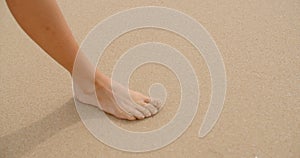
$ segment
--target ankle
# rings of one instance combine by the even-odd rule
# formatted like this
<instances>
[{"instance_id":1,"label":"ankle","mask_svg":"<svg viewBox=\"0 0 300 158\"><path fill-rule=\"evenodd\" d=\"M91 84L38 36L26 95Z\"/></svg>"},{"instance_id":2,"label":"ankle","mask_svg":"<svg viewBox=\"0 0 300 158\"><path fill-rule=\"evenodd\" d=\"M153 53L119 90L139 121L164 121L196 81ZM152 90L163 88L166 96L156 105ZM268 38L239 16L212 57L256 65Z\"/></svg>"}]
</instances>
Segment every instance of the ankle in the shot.
<instances>
[{"instance_id":1,"label":"ankle","mask_svg":"<svg viewBox=\"0 0 300 158\"><path fill-rule=\"evenodd\" d=\"M95 83L96 89L109 89L110 87L111 82L109 78L102 73L98 71L97 71L95 75Z\"/></svg>"}]
</instances>

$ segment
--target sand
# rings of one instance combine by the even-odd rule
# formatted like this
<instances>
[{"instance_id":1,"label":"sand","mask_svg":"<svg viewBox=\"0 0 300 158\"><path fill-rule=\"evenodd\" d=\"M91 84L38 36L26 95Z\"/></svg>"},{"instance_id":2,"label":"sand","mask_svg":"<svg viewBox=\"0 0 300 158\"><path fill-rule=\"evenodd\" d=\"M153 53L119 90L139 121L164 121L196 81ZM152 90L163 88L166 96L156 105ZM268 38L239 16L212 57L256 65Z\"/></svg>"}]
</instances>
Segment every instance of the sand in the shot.
<instances>
[{"instance_id":1,"label":"sand","mask_svg":"<svg viewBox=\"0 0 300 158\"><path fill-rule=\"evenodd\" d=\"M227 90L223 112L213 130L205 138L198 138L198 131L208 107L211 94L211 83L208 68L203 58L195 48L185 39L171 32L157 29L142 29L126 33L117 39L106 49L105 53L98 66L106 75L111 75L112 69L117 60L126 50L140 43L155 41L169 44L182 52L191 63L195 70L200 84L199 89L201 93L198 111L194 120L185 133L170 145L158 150L142 153L133 153L116 150L95 139L83 125L75 108L72 93L70 76L23 32L11 15L4 1L0 1L0 72L1 76L0 111L0 157L6 158L27 157L120 157L124 158L139 157L149 158L166 157L196 157L219 158L225 157L274 158L300 158L300 52L300 2L296 0L281 1L277 0L255 1L202 1L192 0L180 1L164 0L142 1L138 0L100 1L92 0L83 2L79 0L58 2L77 40L80 44L87 34L97 23L115 13L134 7L153 5L173 8L188 14L202 24L210 33L216 42L223 57L227 76ZM142 121L128 122L115 119L110 117L116 124L123 128L134 131L148 131L162 127L174 117L180 101L180 86L174 74L166 68L158 65L148 64L137 69L132 76L130 83L131 88L146 93L151 83L160 82L165 86L168 92L168 97L164 108L157 116ZM161 77L155 78L156 74Z\"/></svg>"}]
</instances>

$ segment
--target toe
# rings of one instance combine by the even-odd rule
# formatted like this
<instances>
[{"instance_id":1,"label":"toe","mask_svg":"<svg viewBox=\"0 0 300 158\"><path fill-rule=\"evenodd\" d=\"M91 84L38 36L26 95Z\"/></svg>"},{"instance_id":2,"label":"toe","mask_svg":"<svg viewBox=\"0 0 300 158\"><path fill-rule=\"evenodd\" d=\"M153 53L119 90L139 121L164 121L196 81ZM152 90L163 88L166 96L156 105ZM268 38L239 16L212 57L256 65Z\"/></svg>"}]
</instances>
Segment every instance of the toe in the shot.
<instances>
[{"instance_id":1,"label":"toe","mask_svg":"<svg viewBox=\"0 0 300 158\"><path fill-rule=\"evenodd\" d=\"M124 119L125 119L132 121L137 119L135 117L130 115L126 115Z\"/></svg>"},{"instance_id":2,"label":"toe","mask_svg":"<svg viewBox=\"0 0 300 158\"><path fill-rule=\"evenodd\" d=\"M135 117L131 114L122 110L118 110L118 112L114 115L118 118L128 120L136 120L136 117Z\"/></svg>"},{"instance_id":3,"label":"toe","mask_svg":"<svg viewBox=\"0 0 300 158\"><path fill-rule=\"evenodd\" d=\"M158 111L158 109L151 104L146 104L145 107L146 108L150 111L152 115L155 115Z\"/></svg>"},{"instance_id":4,"label":"toe","mask_svg":"<svg viewBox=\"0 0 300 158\"><path fill-rule=\"evenodd\" d=\"M145 117L141 112L136 109L132 109L129 113L133 115L135 118L140 120L145 118Z\"/></svg>"},{"instance_id":5,"label":"toe","mask_svg":"<svg viewBox=\"0 0 300 158\"><path fill-rule=\"evenodd\" d=\"M144 100L145 103L150 103L150 100L152 100L148 97L147 96Z\"/></svg>"},{"instance_id":6,"label":"toe","mask_svg":"<svg viewBox=\"0 0 300 158\"><path fill-rule=\"evenodd\" d=\"M145 107L140 105L137 105L135 108L139 111L146 117L150 117L152 115L150 111Z\"/></svg>"},{"instance_id":7,"label":"toe","mask_svg":"<svg viewBox=\"0 0 300 158\"><path fill-rule=\"evenodd\" d=\"M123 106L121 107L120 105L120 108L123 113L124 115L125 113L126 119L131 120L142 119L146 118L145 117L142 113L135 108L133 107L135 106Z\"/></svg>"},{"instance_id":8,"label":"toe","mask_svg":"<svg viewBox=\"0 0 300 158\"><path fill-rule=\"evenodd\" d=\"M162 107L162 102L158 99L153 99L153 97L150 101L150 105L151 104L157 108L159 111Z\"/></svg>"}]
</instances>

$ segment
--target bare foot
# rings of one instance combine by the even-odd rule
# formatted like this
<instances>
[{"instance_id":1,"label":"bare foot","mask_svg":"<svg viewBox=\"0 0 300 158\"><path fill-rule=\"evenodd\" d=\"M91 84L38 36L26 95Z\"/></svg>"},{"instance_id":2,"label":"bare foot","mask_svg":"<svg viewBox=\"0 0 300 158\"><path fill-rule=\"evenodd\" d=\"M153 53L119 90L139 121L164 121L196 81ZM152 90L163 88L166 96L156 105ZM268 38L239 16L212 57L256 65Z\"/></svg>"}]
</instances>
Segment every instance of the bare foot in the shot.
<instances>
[{"instance_id":1,"label":"bare foot","mask_svg":"<svg viewBox=\"0 0 300 158\"><path fill-rule=\"evenodd\" d=\"M93 96L94 92L87 90L82 90L83 94L77 95L77 99L81 102L88 104L94 105L98 107L105 112L110 114L120 119L134 120L139 119L143 119L155 115L159 111L162 106L161 102L159 100L150 98L138 92L129 89L129 94L128 89L117 83L113 83L114 88L112 88L111 79L106 76L99 71L97 71L96 74L95 85L98 101L100 105L95 101L92 101ZM129 98L128 94L131 96ZM113 93L114 90L114 95Z\"/></svg>"}]
</instances>

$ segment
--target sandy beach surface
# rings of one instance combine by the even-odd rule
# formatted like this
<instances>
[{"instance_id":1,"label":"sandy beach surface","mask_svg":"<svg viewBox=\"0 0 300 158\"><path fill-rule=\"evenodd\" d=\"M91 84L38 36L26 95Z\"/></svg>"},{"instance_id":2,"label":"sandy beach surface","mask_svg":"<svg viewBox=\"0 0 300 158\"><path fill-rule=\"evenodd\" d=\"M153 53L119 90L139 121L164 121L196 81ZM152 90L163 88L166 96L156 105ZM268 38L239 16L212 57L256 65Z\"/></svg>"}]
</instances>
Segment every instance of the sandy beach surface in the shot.
<instances>
[{"instance_id":1,"label":"sandy beach surface","mask_svg":"<svg viewBox=\"0 0 300 158\"><path fill-rule=\"evenodd\" d=\"M108 1L100 0L57 0L78 42L82 42L88 33L96 24L117 12L136 7L147 6L160 6L172 8L183 12L197 20L208 30L218 46L224 60L227 77L227 89L223 111L218 121L211 132L205 138L198 138L198 132L209 104L211 95L211 83L209 71L204 59L193 45L182 37L174 33L158 29L148 28L131 31L114 40L105 51L98 65L105 74L110 75L117 60L128 49L141 43L154 41L168 44L182 52L185 57L189 60L196 72L199 82L199 89L201 93L199 106L196 117L184 134L175 141L167 146L158 150L142 153L133 153L121 151L108 146L94 138L83 124L75 108L73 99L71 78L68 73L37 46L19 27L7 8L6 3L2 0L0 4L0 87L0 158L60 158L104 157L111 158L141 158L195 157L214 158L300 158L300 0L263 0L239 1L229 0L225 1L215 0L202 1L198 0L123 0ZM163 66L152 64L146 64L136 70L133 74L130 81L130 87L146 94L151 84L158 82L164 85L168 93L166 103L162 111L154 117L141 121L128 122L109 117L114 122L121 127L133 131L148 131L159 128L166 124L175 116L180 100L180 85L173 72Z\"/></svg>"}]
</instances>

